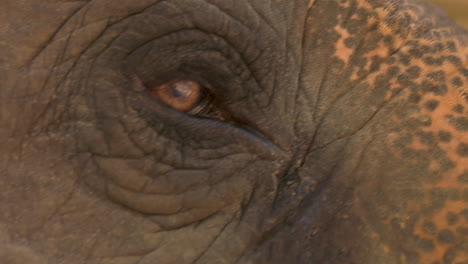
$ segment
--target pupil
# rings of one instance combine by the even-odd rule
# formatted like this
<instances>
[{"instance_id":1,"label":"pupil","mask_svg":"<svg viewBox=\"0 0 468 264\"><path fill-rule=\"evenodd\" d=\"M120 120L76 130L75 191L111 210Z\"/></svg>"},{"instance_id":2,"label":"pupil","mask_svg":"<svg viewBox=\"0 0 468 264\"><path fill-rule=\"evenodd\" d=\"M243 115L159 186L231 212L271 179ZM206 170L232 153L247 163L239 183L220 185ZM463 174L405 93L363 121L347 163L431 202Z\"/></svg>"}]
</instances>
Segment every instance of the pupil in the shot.
<instances>
[{"instance_id":1,"label":"pupil","mask_svg":"<svg viewBox=\"0 0 468 264\"><path fill-rule=\"evenodd\" d=\"M173 85L172 86L172 94L173 96L178 98L182 97L186 97L190 92L190 88L189 86L182 83L178 83Z\"/></svg>"}]
</instances>

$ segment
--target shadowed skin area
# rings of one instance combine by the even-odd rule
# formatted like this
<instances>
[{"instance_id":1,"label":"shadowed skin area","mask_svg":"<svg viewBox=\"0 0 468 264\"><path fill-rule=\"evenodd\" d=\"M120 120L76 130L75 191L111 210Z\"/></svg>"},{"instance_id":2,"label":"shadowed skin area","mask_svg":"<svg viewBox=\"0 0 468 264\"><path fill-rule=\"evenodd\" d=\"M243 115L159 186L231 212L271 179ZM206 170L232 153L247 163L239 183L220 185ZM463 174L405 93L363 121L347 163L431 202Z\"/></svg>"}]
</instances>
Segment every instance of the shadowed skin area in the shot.
<instances>
[{"instance_id":1,"label":"shadowed skin area","mask_svg":"<svg viewBox=\"0 0 468 264\"><path fill-rule=\"evenodd\" d=\"M468 262L468 32L455 24L434 6L419 0L309 0L305 1L149 0L36 1L26 0L1 3L0 27L0 260L1 264L26 263L36 264L259 263L462 264ZM208 81L223 107L237 122L231 122L188 115L170 108L147 96L139 84L166 76L176 76L182 72Z\"/></svg>"},{"instance_id":2,"label":"shadowed skin area","mask_svg":"<svg viewBox=\"0 0 468 264\"><path fill-rule=\"evenodd\" d=\"M445 10L449 16L455 20L458 24L462 26L466 29L468 28L468 14L466 11L468 7L468 2L461 0L429 0L427 0L436 4Z\"/></svg>"}]
</instances>

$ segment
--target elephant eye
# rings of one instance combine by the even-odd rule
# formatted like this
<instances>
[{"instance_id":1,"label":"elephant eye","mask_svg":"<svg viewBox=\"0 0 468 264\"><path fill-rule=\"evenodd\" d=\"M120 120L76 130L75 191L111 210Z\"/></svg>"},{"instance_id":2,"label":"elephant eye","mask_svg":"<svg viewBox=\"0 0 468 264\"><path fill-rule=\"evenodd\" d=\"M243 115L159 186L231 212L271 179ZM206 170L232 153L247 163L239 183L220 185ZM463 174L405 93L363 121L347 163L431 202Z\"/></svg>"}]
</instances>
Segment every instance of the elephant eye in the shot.
<instances>
[{"instance_id":1,"label":"elephant eye","mask_svg":"<svg viewBox=\"0 0 468 264\"><path fill-rule=\"evenodd\" d=\"M214 97L207 87L201 82L189 79L178 79L161 84L155 85L147 85L146 87L150 94L167 105L179 111L192 115L221 120L226 120L226 113L224 113L215 105L216 101Z\"/></svg>"},{"instance_id":2,"label":"elephant eye","mask_svg":"<svg viewBox=\"0 0 468 264\"><path fill-rule=\"evenodd\" d=\"M188 112L194 109L199 104L205 89L201 84L195 81L189 80L177 80L171 82L156 86L147 88L151 94L157 98L164 103L173 108L183 112Z\"/></svg>"}]
</instances>

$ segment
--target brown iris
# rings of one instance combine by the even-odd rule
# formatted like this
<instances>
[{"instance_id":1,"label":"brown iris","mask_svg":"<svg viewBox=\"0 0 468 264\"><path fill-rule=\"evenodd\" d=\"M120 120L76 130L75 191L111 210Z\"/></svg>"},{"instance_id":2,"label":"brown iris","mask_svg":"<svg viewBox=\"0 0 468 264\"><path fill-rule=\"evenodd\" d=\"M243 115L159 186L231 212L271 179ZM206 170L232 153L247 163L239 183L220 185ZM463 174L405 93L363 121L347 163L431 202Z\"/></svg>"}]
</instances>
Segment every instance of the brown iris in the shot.
<instances>
[{"instance_id":1,"label":"brown iris","mask_svg":"<svg viewBox=\"0 0 468 264\"><path fill-rule=\"evenodd\" d=\"M149 89L153 95L166 104L171 107L183 112L187 112L191 110L196 107L200 100L202 91L202 87L198 82L190 80L178 80L157 86L156 86Z\"/></svg>"}]
</instances>

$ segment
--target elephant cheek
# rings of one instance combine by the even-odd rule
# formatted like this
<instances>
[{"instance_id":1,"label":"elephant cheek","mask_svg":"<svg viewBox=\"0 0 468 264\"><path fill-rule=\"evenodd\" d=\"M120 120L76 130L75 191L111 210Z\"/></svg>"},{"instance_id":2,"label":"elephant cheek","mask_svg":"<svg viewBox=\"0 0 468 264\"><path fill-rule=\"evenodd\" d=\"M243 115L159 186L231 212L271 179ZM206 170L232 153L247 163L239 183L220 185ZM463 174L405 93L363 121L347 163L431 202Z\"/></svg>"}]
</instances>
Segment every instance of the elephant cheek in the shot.
<instances>
[{"instance_id":1,"label":"elephant cheek","mask_svg":"<svg viewBox=\"0 0 468 264\"><path fill-rule=\"evenodd\" d=\"M60 206L63 206L73 192L76 185L76 181L78 176L73 173L73 164L72 159L69 153L63 153L63 145L56 141L50 140L44 137L37 137L23 143L27 151L19 151L12 153L12 157L3 158L0 154L0 160L8 161L8 164L0 164L0 168L7 168L0 173L0 186L4 187L0 193L0 212L0 224L6 224L10 233L18 234L19 237L26 237L42 229L47 222ZM0 235L0 247L2 242Z\"/></svg>"}]
</instances>

